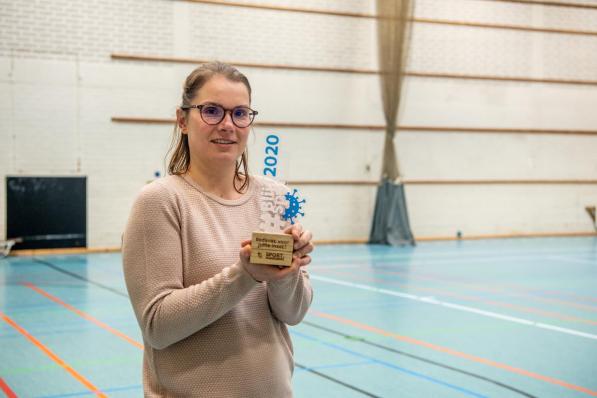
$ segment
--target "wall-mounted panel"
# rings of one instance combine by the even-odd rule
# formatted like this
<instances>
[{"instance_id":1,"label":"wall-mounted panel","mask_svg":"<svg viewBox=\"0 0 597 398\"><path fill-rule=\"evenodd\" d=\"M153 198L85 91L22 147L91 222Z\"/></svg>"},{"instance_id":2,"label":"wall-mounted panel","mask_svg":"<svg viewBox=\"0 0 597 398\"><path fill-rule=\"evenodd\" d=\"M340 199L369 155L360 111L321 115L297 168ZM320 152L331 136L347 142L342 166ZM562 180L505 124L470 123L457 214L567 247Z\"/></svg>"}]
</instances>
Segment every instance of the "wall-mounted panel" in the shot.
<instances>
[{"instance_id":1,"label":"wall-mounted panel","mask_svg":"<svg viewBox=\"0 0 597 398\"><path fill-rule=\"evenodd\" d=\"M86 247L87 215L86 196L86 177L10 177L6 177L7 218L6 235L8 239L19 238L13 249L59 248L64 247Z\"/></svg>"}]
</instances>

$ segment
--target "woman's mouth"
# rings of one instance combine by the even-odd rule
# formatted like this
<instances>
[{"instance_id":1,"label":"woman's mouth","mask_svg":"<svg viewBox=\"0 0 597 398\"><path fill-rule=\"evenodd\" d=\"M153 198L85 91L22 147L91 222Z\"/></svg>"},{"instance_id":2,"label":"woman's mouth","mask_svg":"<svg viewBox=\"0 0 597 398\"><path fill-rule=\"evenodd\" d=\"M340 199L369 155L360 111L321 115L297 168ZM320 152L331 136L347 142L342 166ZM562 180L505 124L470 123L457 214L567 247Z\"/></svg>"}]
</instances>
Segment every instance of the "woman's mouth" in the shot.
<instances>
[{"instance_id":1,"label":"woman's mouth","mask_svg":"<svg viewBox=\"0 0 597 398\"><path fill-rule=\"evenodd\" d=\"M221 139L221 138L219 139L215 139L211 140L212 143L219 144L229 145L237 143L236 142L236 141L225 139Z\"/></svg>"}]
</instances>

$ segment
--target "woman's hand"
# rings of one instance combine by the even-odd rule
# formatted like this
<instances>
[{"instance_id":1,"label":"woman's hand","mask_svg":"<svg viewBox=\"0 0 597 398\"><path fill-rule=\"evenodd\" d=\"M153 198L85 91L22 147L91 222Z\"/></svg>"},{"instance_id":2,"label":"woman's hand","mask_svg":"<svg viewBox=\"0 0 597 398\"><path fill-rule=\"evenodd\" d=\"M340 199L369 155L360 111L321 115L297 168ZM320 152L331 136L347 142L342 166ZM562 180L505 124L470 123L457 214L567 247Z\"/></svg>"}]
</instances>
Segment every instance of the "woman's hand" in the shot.
<instances>
[{"instance_id":1,"label":"woman's hand","mask_svg":"<svg viewBox=\"0 0 597 398\"><path fill-rule=\"evenodd\" d=\"M294 243L293 248L293 261L295 256L299 259L300 267L308 265L311 261L310 253L314 250L314 245L312 242L312 234L309 230L304 230L301 224L297 223L291 226L290 226L284 230L284 233L289 234L293 236Z\"/></svg>"},{"instance_id":2,"label":"woman's hand","mask_svg":"<svg viewBox=\"0 0 597 398\"><path fill-rule=\"evenodd\" d=\"M251 240L246 240L241 242L240 259L242 265L249 274L257 281L272 281L277 280L298 272L301 267L306 266L311 262L311 256L309 255L314 249L311 232L303 229L302 225L297 223L283 230L285 234L292 235L294 243L293 246L293 259L290 267L280 267L269 265L256 264L250 263L251 247Z\"/></svg>"}]
</instances>

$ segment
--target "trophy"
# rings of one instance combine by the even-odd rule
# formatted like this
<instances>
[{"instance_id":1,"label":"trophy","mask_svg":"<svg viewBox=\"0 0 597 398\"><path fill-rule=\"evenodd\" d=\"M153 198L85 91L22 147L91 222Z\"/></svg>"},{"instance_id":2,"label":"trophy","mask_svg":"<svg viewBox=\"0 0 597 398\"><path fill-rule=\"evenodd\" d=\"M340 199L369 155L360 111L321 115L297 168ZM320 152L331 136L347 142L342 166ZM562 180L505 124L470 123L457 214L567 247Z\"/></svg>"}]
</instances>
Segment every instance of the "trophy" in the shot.
<instances>
[{"instance_id":1,"label":"trophy","mask_svg":"<svg viewBox=\"0 0 597 398\"><path fill-rule=\"evenodd\" d=\"M287 226L294 224L296 216L304 216L302 205L306 202L303 198L301 201L295 188L291 194L283 184L273 184L269 186L264 186L260 195L260 223L259 230L252 233L251 253L250 262L256 264L272 265L283 267L290 266L292 262L293 244L293 237L282 232ZM264 161L264 175L269 175L275 178L279 176L276 157L279 153L279 137L270 133L266 139L267 145L265 149L266 157Z\"/></svg>"}]
</instances>

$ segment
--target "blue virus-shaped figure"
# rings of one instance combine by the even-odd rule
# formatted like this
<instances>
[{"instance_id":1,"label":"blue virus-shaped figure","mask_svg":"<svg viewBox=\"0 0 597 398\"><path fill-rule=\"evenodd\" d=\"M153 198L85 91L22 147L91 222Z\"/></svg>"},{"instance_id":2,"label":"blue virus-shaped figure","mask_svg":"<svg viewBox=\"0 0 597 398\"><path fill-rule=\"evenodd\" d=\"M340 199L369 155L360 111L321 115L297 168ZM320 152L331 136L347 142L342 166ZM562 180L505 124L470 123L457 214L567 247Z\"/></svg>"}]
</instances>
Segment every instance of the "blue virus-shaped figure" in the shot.
<instances>
[{"instance_id":1,"label":"blue virus-shaped figure","mask_svg":"<svg viewBox=\"0 0 597 398\"><path fill-rule=\"evenodd\" d=\"M293 224L296 222L295 218L299 216L304 216L304 210L301 206L307 201L305 199L299 200L300 198L298 195L298 190L295 188L292 194L289 192L284 195L289 205L282 215L282 219L289 221Z\"/></svg>"}]
</instances>

